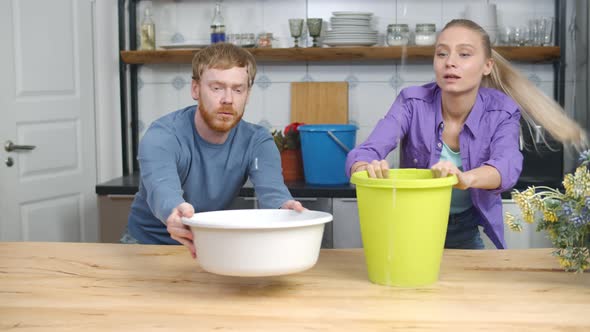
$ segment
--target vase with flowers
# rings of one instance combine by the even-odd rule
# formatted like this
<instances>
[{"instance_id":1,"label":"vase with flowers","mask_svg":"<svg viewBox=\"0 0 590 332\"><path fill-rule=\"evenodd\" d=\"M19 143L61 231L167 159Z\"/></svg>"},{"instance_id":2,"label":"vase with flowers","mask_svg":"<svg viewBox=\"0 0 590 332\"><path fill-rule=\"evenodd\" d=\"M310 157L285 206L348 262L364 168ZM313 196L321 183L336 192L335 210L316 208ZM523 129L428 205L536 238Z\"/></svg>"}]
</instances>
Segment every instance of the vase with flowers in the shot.
<instances>
[{"instance_id":1,"label":"vase with flowers","mask_svg":"<svg viewBox=\"0 0 590 332\"><path fill-rule=\"evenodd\" d=\"M580 273L590 268L590 172L587 168L590 164L590 149L579 155L581 164L574 173L565 175L563 182L564 192L552 188L540 186L532 186L523 191L513 190L512 198L516 203L523 217L517 218L509 213L505 213L505 222L512 231L522 231L522 221L529 223L537 222L537 231L546 230L555 249L553 253L559 260L561 266L567 271L572 271Z\"/></svg>"},{"instance_id":2,"label":"vase with flowers","mask_svg":"<svg viewBox=\"0 0 590 332\"><path fill-rule=\"evenodd\" d=\"M289 182L299 181L304 179L303 166L301 150L300 134L298 128L305 123L293 122L285 127L283 131L275 130L272 133L273 138L281 156L281 163L284 181Z\"/></svg>"}]
</instances>

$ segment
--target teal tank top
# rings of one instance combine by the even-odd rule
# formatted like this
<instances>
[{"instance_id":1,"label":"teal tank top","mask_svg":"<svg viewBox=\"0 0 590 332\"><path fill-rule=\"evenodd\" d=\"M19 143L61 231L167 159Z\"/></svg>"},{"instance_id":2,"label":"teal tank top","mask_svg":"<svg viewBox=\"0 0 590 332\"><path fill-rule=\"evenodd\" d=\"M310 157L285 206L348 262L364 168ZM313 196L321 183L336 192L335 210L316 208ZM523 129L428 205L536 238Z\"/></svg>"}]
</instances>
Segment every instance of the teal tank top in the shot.
<instances>
[{"instance_id":1,"label":"teal tank top","mask_svg":"<svg viewBox=\"0 0 590 332\"><path fill-rule=\"evenodd\" d=\"M452 193L450 213L455 214L465 211L470 208L471 208L473 204L471 199L470 190L462 190L453 188ZM460 152L456 152L451 149L445 144L443 143L440 160L444 160L452 162L455 165L463 172L462 161Z\"/></svg>"}]
</instances>

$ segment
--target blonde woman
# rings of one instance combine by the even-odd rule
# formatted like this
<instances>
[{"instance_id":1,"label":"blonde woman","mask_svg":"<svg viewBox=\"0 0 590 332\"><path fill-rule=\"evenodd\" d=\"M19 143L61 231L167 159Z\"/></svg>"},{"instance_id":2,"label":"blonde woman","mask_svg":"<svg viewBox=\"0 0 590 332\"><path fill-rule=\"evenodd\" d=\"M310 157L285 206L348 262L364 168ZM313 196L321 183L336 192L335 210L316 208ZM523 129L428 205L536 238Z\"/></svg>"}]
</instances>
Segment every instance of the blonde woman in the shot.
<instances>
[{"instance_id":1,"label":"blonde woman","mask_svg":"<svg viewBox=\"0 0 590 332\"><path fill-rule=\"evenodd\" d=\"M448 23L438 36L433 63L437 82L403 89L385 117L377 125L367 140L348 154L346 165L347 174L366 170L370 177L387 178L389 166L385 158L401 141L401 168L431 168L435 176L442 177L452 173L457 176L459 182L453 189L445 248L480 249L484 246L477 226L482 225L485 233L498 248L504 248L502 206L500 193L509 189L516 183L521 172L523 158L519 148L519 135L521 112L526 120L541 125L558 141L579 146L585 145L585 133L578 125L566 116L559 105L540 91L517 71L502 57L491 49L489 37L483 28L471 21L459 19Z\"/></svg>"}]
</instances>

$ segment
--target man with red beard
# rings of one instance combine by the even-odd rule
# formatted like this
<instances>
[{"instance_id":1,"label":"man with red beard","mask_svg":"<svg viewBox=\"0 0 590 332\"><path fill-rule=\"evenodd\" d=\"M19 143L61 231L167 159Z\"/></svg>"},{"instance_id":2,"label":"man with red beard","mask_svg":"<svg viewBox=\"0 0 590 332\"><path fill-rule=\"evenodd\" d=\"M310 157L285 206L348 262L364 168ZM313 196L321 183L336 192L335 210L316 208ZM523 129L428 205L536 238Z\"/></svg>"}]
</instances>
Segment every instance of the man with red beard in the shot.
<instances>
[{"instance_id":1,"label":"man with red beard","mask_svg":"<svg viewBox=\"0 0 590 332\"><path fill-rule=\"evenodd\" d=\"M300 211L304 209L300 202L293 200L282 179L280 156L272 137L267 129L241 120L256 73L255 60L249 52L230 44L218 43L204 49L195 54L192 63L193 76L191 94L198 106L191 106L166 115L153 122L140 142L138 156L141 174L139 190L132 205L128 221L128 230L121 240L125 243L164 244L184 244L195 258L196 253L190 228L182 224L181 217L190 217L196 212L222 210L228 207L248 178L253 184L261 208L285 208Z\"/></svg>"}]
</instances>

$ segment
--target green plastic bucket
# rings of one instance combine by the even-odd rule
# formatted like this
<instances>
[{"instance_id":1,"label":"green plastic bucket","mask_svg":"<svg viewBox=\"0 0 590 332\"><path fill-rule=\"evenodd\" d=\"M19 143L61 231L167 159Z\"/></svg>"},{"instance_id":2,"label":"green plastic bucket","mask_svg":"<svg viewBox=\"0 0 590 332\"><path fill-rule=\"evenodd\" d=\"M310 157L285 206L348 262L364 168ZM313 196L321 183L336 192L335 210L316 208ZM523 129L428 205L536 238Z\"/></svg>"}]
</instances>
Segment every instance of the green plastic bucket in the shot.
<instances>
[{"instance_id":1,"label":"green plastic bucket","mask_svg":"<svg viewBox=\"0 0 590 332\"><path fill-rule=\"evenodd\" d=\"M430 169L391 169L388 179L369 178L366 171L357 172L352 175L351 182L356 184L356 189L362 238L369 280L373 283L390 286L413 287L424 286L437 282L446 234L451 199L452 187L458 181L454 175L443 178L434 178Z\"/></svg>"}]
</instances>

